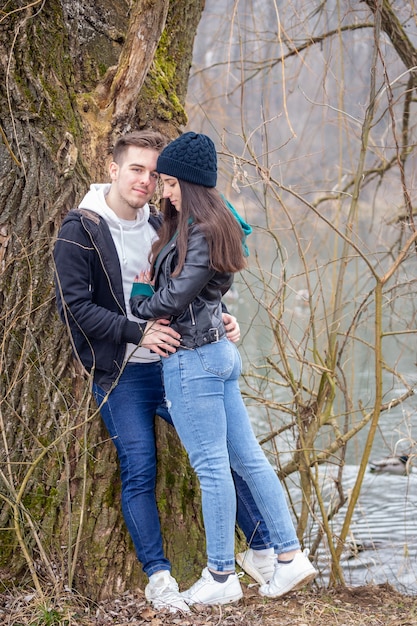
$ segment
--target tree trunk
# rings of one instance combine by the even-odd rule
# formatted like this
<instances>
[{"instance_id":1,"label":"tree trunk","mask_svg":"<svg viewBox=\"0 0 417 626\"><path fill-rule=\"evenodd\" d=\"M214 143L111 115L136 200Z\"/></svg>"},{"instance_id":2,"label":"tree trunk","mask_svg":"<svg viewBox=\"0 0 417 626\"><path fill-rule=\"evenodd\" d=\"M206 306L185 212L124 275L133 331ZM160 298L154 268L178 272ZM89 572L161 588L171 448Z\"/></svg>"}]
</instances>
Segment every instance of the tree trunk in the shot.
<instances>
[{"instance_id":1,"label":"tree trunk","mask_svg":"<svg viewBox=\"0 0 417 626\"><path fill-rule=\"evenodd\" d=\"M109 441L90 395L89 382L82 377L73 364L66 330L57 317L54 299L52 257L53 241L65 212L75 206L92 181L107 181L107 158L116 136L129 129L151 126L173 137L187 118L183 110L195 32L204 6L204 0L139 0L132 2L101 0L84 4L70 0L8 4L0 19L0 180L0 307L1 315L0 390L0 569L4 583L16 584L22 580L41 591L43 580L71 587L98 599L145 582L121 517L119 477L114 447ZM203 546L198 487L174 431L158 421L159 469L157 493L167 554L172 560L175 574L185 581L197 564L201 566Z\"/></svg>"}]
</instances>

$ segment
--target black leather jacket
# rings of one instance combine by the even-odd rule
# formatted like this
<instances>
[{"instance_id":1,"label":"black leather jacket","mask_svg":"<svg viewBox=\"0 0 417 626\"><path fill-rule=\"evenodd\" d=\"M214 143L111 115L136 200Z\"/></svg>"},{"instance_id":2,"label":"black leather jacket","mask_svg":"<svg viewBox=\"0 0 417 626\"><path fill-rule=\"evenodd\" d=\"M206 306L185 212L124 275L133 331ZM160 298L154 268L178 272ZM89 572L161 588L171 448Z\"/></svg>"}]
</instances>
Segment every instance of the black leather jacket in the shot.
<instances>
[{"instance_id":1,"label":"black leather jacket","mask_svg":"<svg viewBox=\"0 0 417 626\"><path fill-rule=\"evenodd\" d=\"M194 224L190 226L186 259L181 273L173 279L171 275L177 265L177 251L175 239L168 243L158 256L155 268L155 293L150 297L143 295L132 296L130 303L132 313L143 319L156 319L163 318L171 320L171 327L181 334L181 346L188 348L193 348L214 342L226 335L222 319L222 307L221 298L229 289L233 282L233 273L220 273L210 268L208 243L198 225Z\"/></svg>"}]
</instances>

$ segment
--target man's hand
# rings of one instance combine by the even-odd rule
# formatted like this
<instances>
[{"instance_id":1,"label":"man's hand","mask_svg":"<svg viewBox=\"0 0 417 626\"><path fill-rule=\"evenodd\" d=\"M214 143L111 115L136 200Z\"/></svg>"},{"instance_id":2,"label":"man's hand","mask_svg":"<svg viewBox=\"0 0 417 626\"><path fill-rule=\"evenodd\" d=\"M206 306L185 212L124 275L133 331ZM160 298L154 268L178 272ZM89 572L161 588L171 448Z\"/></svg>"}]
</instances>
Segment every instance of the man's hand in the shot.
<instances>
[{"instance_id":1,"label":"man's hand","mask_svg":"<svg viewBox=\"0 0 417 626\"><path fill-rule=\"evenodd\" d=\"M240 328L236 318L228 313L223 313L222 315L225 328L226 332L227 339L234 343L238 342L240 338Z\"/></svg>"},{"instance_id":2,"label":"man's hand","mask_svg":"<svg viewBox=\"0 0 417 626\"><path fill-rule=\"evenodd\" d=\"M153 321L148 321L142 341L141 346L151 350L162 357L166 357L171 353L175 353L177 348L180 344L180 340L181 336L169 326L169 321L164 319L161 319Z\"/></svg>"}]
</instances>

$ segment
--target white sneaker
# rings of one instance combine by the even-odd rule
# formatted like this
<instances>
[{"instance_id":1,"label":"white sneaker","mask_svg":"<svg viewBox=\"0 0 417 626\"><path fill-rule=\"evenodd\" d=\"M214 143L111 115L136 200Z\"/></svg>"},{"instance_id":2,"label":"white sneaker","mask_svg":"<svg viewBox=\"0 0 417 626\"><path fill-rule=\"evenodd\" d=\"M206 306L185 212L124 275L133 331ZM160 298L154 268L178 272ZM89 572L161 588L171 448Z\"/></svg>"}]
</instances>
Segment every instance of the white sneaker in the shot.
<instances>
[{"instance_id":1,"label":"white sneaker","mask_svg":"<svg viewBox=\"0 0 417 626\"><path fill-rule=\"evenodd\" d=\"M239 579L236 573L230 574L228 578L225 582L216 582L207 567L202 572L201 578L188 589L180 594L189 605L196 604L212 605L225 604L241 599L243 595Z\"/></svg>"},{"instance_id":2,"label":"white sneaker","mask_svg":"<svg viewBox=\"0 0 417 626\"><path fill-rule=\"evenodd\" d=\"M254 550L250 548L250 549L236 555L236 561L241 568L250 576L261 585L269 582L274 572L274 566L277 558L274 552L273 548L265 550Z\"/></svg>"},{"instance_id":3,"label":"white sneaker","mask_svg":"<svg viewBox=\"0 0 417 626\"><path fill-rule=\"evenodd\" d=\"M270 597L280 597L291 591L298 589L314 579L318 574L308 558L308 549L296 554L293 560L290 564L282 564L276 561L274 573L269 583L261 586L259 590L260 595Z\"/></svg>"},{"instance_id":4,"label":"white sneaker","mask_svg":"<svg viewBox=\"0 0 417 626\"><path fill-rule=\"evenodd\" d=\"M190 612L189 607L181 596L176 580L170 574L169 570L163 570L150 576L148 584L145 589L145 598L151 603L155 609L159 610L168 609L172 614L178 611L185 612Z\"/></svg>"}]
</instances>

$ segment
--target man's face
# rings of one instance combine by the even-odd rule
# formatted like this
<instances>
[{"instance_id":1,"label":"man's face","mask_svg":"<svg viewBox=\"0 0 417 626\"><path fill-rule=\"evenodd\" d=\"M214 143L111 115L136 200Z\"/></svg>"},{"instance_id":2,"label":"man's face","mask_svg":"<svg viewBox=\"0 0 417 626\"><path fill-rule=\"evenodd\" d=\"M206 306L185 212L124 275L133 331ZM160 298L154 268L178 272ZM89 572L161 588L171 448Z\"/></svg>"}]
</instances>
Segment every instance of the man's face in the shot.
<instances>
[{"instance_id":1,"label":"man's face","mask_svg":"<svg viewBox=\"0 0 417 626\"><path fill-rule=\"evenodd\" d=\"M112 162L110 165L110 173L112 181L112 195L114 200L123 208L136 210L143 207L152 197L155 191L158 179L158 175L156 171L156 165L158 156L158 152L152 149L133 146L129 146L122 156L119 163Z\"/></svg>"}]
</instances>

